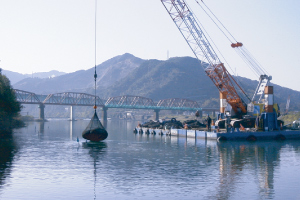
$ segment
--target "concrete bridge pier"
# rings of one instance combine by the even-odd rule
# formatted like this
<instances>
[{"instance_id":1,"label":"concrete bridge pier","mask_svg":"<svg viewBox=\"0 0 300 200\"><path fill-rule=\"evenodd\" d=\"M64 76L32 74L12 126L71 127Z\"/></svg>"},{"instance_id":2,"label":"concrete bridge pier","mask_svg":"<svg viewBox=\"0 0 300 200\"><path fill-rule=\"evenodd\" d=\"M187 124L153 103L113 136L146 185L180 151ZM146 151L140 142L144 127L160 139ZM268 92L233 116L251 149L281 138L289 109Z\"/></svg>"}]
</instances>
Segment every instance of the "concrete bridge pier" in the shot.
<instances>
[{"instance_id":1,"label":"concrete bridge pier","mask_svg":"<svg viewBox=\"0 0 300 200\"><path fill-rule=\"evenodd\" d=\"M159 109L155 109L154 112L154 120L158 121L159 119L159 112L160 110Z\"/></svg>"},{"instance_id":2,"label":"concrete bridge pier","mask_svg":"<svg viewBox=\"0 0 300 200\"><path fill-rule=\"evenodd\" d=\"M70 140L72 140L73 136L73 132L74 126L73 128L74 124L73 121L70 121Z\"/></svg>"},{"instance_id":3,"label":"concrete bridge pier","mask_svg":"<svg viewBox=\"0 0 300 200\"><path fill-rule=\"evenodd\" d=\"M45 119L44 111L45 107L45 105L41 103L42 104L38 104L40 105L38 106L40 110L40 114L39 119L40 120L44 121Z\"/></svg>"},{"instance_id":4,"label":"concrete bridge pier","mask_svg":"<svg viewBox=\"0 0 300 200\"><path fill-rule=\"evenodd\" d=\"M74 114L75 107L74 106L70 106L70 121L75 121Z\"/></svg>"},{"instance_id":5,"label":"concrete bridge pier","mask_svg":"<svg viewBox=\"0 0 300 200\"><path fill-rule=\"evenodd\" d=\"M108 108L106 107L102 107L102 124L106 129L107 125L107 112Z\"/></svg>"}]
</instances>

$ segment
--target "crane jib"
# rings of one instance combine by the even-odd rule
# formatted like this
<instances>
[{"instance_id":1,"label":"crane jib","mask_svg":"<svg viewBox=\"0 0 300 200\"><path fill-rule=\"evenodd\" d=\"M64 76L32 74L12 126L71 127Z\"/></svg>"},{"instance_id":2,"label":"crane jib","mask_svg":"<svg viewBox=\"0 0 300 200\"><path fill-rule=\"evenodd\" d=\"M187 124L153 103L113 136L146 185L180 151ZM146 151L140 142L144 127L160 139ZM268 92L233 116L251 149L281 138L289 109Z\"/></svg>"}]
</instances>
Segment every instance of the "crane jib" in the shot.
<instances>
[{"instance_id":1,"label":"crane jib","mask_svg":"<svg viewBox=\"0 0 300 200\"><path fill-rule=\"evenodd\" d=\"M227 101L236 113L239 109L243 113L247 113L246 105L242 100L238 94L234 86L234 82L241 90L241 88L231 76L230 74L219 59L213 48L210 44L196 18L194 16L191 10L188 6L184 0L161 0L162 3L175 24L190 47L196 57L201 63L204 62L208 63L208 65L201 64L206 73L216 86L221 93L225 93Z\"/></svg>"},{"instance_id":2,"label":"crane jib","mask_svg":"<svg viewBox=\"0 0 300 200\"><path fill-rule=\"evenodd\" d=\"M210 44L203 31L193 14L187 5L184 0L161 0L161 1L175 24L192 50L196 57L200 60L209 63L210 65L214 65L220 63L220 61L217 55L214 50ZM202 51L196 51L196 49L200 49Z\"/></svg>"}]
</instances>

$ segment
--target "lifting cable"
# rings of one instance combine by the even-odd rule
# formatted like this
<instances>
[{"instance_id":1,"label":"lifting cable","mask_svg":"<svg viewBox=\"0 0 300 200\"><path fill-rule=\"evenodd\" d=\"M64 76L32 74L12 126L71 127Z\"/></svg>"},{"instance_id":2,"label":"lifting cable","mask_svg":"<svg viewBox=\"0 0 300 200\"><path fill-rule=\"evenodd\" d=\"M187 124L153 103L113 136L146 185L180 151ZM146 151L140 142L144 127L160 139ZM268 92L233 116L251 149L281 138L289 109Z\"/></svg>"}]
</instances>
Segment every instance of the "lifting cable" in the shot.
<instances>
[{"instance_id":1,"label":"lifting cable","mask_svg":"<svg viewBox=\"0 0 300 200\"><path fill-rule=\"evenodd\" d=\"M96 108L97 110L97 98L96 94L97 86L96 84L97 82L96 63L97 65L96 57L97 59L96 42L96 30L97 6L97 0L95 0L95 71L94 75L95 85L95 95L94 114L85 130L82 133L82 137L87 140L89 140L93 142L98 142L104 140L108 137L108 133L107 132L101 123L97 115Z\"/></svg>"},{"instance_id":2,"label":"lifting cable","mask_svg":"<svg viewBox=\"0 0 300 200\"><path fill-rule=\"evenodd\" d=\"M242 47L239 49L235 49L236 51L244 61L253 71L259 78L259 76L264 74L268 74L267 72L258 62L250 53L246 48Z\"/></svg>"},{"instance_id":3,"label":"lifting cable","mask_svg":"<svg viewBox=\"0 0 300 200\"><path fill-rule=\"evenodd\" d=\"M269 74L266 70L255 58L244 46L242 49L244 51L245 51L246 54L257 64L261 71L265 74Z\"/></svg>"},{"instance_id":4,"label":"lifting cable","mask_svg":"<svg viewBox=\"0 0 300 200\"><path fill-rule=\"evenodd\" d=\"M213 45L215 49L217 49L218 52L221 56L232 72L233 72L232 68L231 67L228 63L227 61L221 52L218 48L217 46L212 39L204 27L201 23L199 19L198 19L196 15L194 15L194 16L201 27L201 28L203 31L206 37L207 36L209 39L209 43L210 41ZM219 62L221 63L221 62L218 57L217 55L216 55L218 59ZM190 11L193 13L195 12ZM189 9L191 10L190 7ZM221 28L220 30L222 31ZM226 36L225 33L224 35Z\"/></svg>"},{"instance_id":5,"label":"lifting cable","mask_svg":"<svg viewBox=\"0 0 300 200\"><path fill-rule=\"evenodd\" d=\"M232 41L218 25L208 12L205 10L197 0L195 0L196 2L207 15L213 22L217 27L224 35L231 43L233 43ZM232 38L236 43L237 41L233 36L226 28L221 22L214 14L206 5L202 0L201 1L208 10L213 16L220 24L227 32Z\"/></svg>"},{"instance_id":6,"label":"lifting cable","mask_svg":"<svg viewBox=\"0 0 300 200\"><path fill-rule=\"evenodd\" d=\"M239 50L240 49L235 49L236 53L242 58L246 65L248 65L248 66L253 73L258 77L260 76L260 74L257 70L253 65L251 62L252 61L247 59L247 55L244 54L244 52Z\"/></svg>"},{"instance_id":7,"label":"lifting cable","mask_svg":"<svg viewBox=\"0 0 300 200\"><path fill-rule=\"evenodd\" d=\"M95 47L95 53L94 51L95 55L94 54L95 58L95 70L94 74L95 88L95 103L94 105L95 113L97 108L96 101L96 93L97 85L96 87L97 79L97 74L96 69L97 59L96 61L97 57L97 45L96 47L97 41L97 0L95 0L95 28L94 26L95 30L95 44L94 49Z\"/></svg>"},{"instance_id":8,"label":"lifting cable","mask_svg":"<svg viewBox=\"0 0 300 200\"><path fill-rule=\"evenodd\" d=\"M214 14L202 0L201 0L202 2L211 14L211 15L205 10L197 0L195 0L196 2L206 14L213 22L217 27L229 41L232 45L234 42L232 41L234 41L238 44L237 40L234 37L228 30ZM214 46L220 54L221 56L224 60L226 64L230 69L233 73L233 70L225 58L220 51L211 38L207 32L205 31L208 36L209 37L211 42L212 42ZM238 80L237 81L230 75L231 78L235 83L248 100L251 101L251 100L244 90L239 86L243 84ZM212 15L218 21L228 34L225 33L211 16ZM204 26L200 23L202 27ZM239 83L239 84L237 83L238 81ZM205 30L204 27L203 29ZM229 38L231 37L232 39ZM240 42L239 44L241 44Z\"/></svg>"},{"instance_id":9,"label":"lifting cable","mask_svg":"<svg viewBox=\"0 0 300 200\"><path fill-rule=\"evenodd\" d=\"M200 4L198 0L195 0L196 2L200 7L213 22L217 27L229 41L232 45L231 46L235 49L237 53L244 61L250 68L254 73L254 74L258 75L258 77L263 74L268 74L267 72L258 62L243 45L242 43L237 42L237 41L234 37L229 31L217 17L205 3L201 0L201 1L205 7L205 8ZM206 8L209 12L209 13L204 9ZM233 39L236 43L232 42ZM230 67L228 63L226 62L229 67ZM219 22L220 26L218 24ZM227 33L227 34L225 33L226 31ZM232 39L229 38L231 37Z\"/></svg>"}]
</instances>

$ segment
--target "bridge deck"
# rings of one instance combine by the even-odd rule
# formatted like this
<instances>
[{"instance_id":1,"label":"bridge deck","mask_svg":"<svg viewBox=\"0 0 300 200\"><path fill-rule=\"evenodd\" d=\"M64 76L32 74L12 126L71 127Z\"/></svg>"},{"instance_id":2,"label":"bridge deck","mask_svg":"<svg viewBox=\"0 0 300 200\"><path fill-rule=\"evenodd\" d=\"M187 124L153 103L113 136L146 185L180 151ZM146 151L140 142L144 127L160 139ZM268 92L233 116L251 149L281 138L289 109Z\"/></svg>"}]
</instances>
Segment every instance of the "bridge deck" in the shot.
<instances>
[{"instance_id":1,"label":"bridge deck","mask_svg":"<svg viewBox=\"0 0 300 200\"><path fill-rule=\"evenodd\" d=\"M161 100L156 104L152 99L138 96L125 95L123 96L111 97L106 101L97 96L96 97L96 106L104 108L111 108L134 109L140 109L163 110L172 110L209 111L218 111L218 109L212 108L201 108L196 101L185 99L174 98ZM15 89L16 96L18 101L23 104L36 104L59 105L82 106L91 106L95 105L95 96L93 95L82 93L70 92L58 93L46 95L38 95L34 93L26 91Z\"/></svg>"}]
</instances>

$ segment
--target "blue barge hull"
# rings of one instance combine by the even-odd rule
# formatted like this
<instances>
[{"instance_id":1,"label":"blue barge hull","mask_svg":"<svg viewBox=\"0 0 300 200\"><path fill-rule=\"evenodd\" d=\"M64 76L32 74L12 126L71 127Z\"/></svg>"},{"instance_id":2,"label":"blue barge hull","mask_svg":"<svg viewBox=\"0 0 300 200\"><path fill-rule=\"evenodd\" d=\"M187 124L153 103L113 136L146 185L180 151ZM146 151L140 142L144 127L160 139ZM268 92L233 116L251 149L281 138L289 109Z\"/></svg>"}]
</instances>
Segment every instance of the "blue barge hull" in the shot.
<instances>
[{"instance_id":1,"label":"blue barge hull","mask_svg":"<svg viewBox=\"0 0 300 200\"><path fill-rule=\"evenodd\" d=\"M283 140L287 139L290 140L300 139L300 130L284 130L262 131L248 131L226 132L217 132L216 130L212 131L187 130L185 129L177 129L163 130L159 129L141 128L137 128L133 131L140 134L150 134L167 135L181 137L195 138L211 140L246 140L250 141L263 140Z\"/></svg>"}]
</instances>

